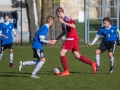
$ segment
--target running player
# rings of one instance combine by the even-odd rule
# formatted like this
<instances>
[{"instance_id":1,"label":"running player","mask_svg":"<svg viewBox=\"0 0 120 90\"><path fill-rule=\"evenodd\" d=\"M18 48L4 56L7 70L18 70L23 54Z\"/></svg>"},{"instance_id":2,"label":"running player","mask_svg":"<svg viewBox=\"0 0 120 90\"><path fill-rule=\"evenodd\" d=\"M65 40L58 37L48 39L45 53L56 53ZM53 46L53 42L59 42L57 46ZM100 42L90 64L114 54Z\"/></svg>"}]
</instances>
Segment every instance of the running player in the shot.
<instances>
[{"instance_id":1,"label":"running player","mask_svg":"<svg viewBox=\"0 0 120 90\"><path fill-rule=\"evenodd\" d=\"M114 26L110 24L110 18L109 17L105 17L103 20L103 22L104 26L98 30L98 31L95 38L94 39L92 43L88 44L88 46L92 46L98 39L102 34L103 38L102 36L102 42L101 42L99 47L96 49L95 54L95 59L97 63L97 72L100 68L100 55L101 51L102 53L106 51L107 50L108 50L108 54L110 62L110 66L109 73L111 74L113 72L114 62L114 54L117 38L117 26Z\"/></svg>"},{"instance_id":2,"label":"running player","mask_svg":"<svg viewBox=\"0 0 120 90\"><path fill-rule=\"evenodd\" d=\"M37 60L29 61L23 61L25 62L20 61L19 64L19 71L21 71L22 67L25 65L35 65L36 63L36 66L31 75L32 78L38 78L40 77L36 76L36 74L40 69L45 62L46 58L45 60L45 55L43 51L43 47L42 44L45 43L52 44L51 40L46 40L45 38L48 32L49 27L52 25L53 25L54 19L52 16L48 16L46 19L46 24L45 24L42 26L40 28L35 34L34 39L33 37L32 47L34 54L34 58L37 58Z\"/></svg>"},{"instance_id":3,"label":"running player","mask_svg":"<svg viewBox=\"0 0 120 90\"><path fill-rule=\"evenodd\" d=\"M0 29L2 32L2 34L8 37L7 39L3 37L1 37L1 48L0 55L0 59L1 61L4 51L4 50L8 48L9 50L9 55L10 63L10 67L15 67L13 63L13 40L12 33L13 33L16 39L16 43L17 42L19 41L15 31L14 28L14 27L13 23L9 22L9 15L8 14L4 14L3 18L4 16L4 22L0 25Z\"/></svg>"},{"instance_id":4,"label":"running player","mask_svg":"<svg viewBox=\"0 0 120 90\"><path fill-rule=\"evenodd\" d=\"M75 26L75 22L70 18L71 17L65 16L64 11L61 7L58 7L56 11L56 13L60 22L62 23L62 30L63 30L61 34L56 38L57 39L52 41L53 44L58 40L64 35L66 35L66 39L63 44L60 51L60 57L62 65L64 69L64 71L59 75L57 76L66 76L70 74L69 70L68 69L66 60L66 56L65 56L68 50L71 50L73 53L75 58L91 66L92 66L94 75L96 72L96 62L93 62L89 60L89 59L82 55L80 55L78 45L78 40L79 42L78 37L78 36L76 32Z\"/></svg>"}]
</instances>

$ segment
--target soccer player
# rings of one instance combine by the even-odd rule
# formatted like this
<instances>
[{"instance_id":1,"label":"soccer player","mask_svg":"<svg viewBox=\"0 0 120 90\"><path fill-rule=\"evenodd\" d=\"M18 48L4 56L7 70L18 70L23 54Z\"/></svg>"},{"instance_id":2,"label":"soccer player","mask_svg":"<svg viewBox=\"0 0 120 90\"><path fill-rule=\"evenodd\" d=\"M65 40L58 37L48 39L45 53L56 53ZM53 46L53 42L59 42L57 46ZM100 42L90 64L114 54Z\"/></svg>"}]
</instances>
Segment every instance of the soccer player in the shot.
<instances>
[{"instance_id":1,"label":"soccer player","mask_svg":"<svg viewBox=\"0 0 120 90\"><path fill-rule=\"evenodd\" d=\"M39 78L37 75L36 77L36 73L40 70L42 66L45 62L46 58L45 60L45 55L43 51L43 43L45 43L52 44L51 40L46 40L46 38L45 38L48 32L49 27L52 25L53 25L54 19L52 16L48 16L46 19L46 24L42 25L37 32L36 32L32 42L32 47L34 54L34 58L37 58L37 60L27 61L23 61L25 62L21 61L19 63L19 71L21 71L22 67L25 65L35 65L36 63L36 66L31 75L32 78Z\"/></svg>"},{"instance_id":2,"label":"soccer player","mask_svg":"<svg viewBox=\"0 0 120 90\"><path fill-rule=\"evenodd\" d=\"M63 44L60 51L60 57L62 65L64 69L64 71L59 75L57 76L66 76L70 74L69 70L68 69L66 59L66 55L67 51L71 50L73 53L75 58L91 66L92 66L93 72L95 75L96 71L96 62L93 62L89 60L89 59L82 55L80 55L78 45L78 40L79 42L78 37L78 36L76 32L75 26L75 22L72 20L73 19L67 16L65 16L64 11L61 7L58 7L56 11L56 13L60 22L62 23L62 32L56 39L56 40L52 40L53 45L57 40L59 40L63 35L66 35L66 39Z\"/></svg>"},{"instance_id":3,"label":"soccer player","mask_svg":"<svg viewBox=\"0 0 120 90\"><path fill-rule=\"evenodd\" d=\"M4 51L4 50L8 48L9 50L9 55L10 63L10 67L15 67L13 63L13 40L12 33L13 33L16 39L16 43L17 42L19 41L15 31L14 28L14 27L13 23L9 22L9 15L8 14L4 14L3 18L4 16L4 21L0 26L0 31L2 31L2 34L8 37L7 39L3 37L1 37L1 48L0 55L0 59L1 61Z\"/></svg>"},{"instance_id":4,"label":"soccer player","mask_svg":"<svg viewBox=\"0 0 120 90\"><path fill-rule=\"evenodd\" d=\"M97 63L97 72L100 68L100 55L101 51L102 53L106 51L107 50L108 50L108 54L110 62L110 66L109 73L111 74L113 72L114 62L114 53L116 44L117 36L117 26L114 26L110 24L110 18L109 17L105 17L103 20L103 22L104 26L99 29L97 33L95 38L94 39L92 43L88 44L88 46L92 46L98 39L102 34L103 38L102 36L102 42L101 42L99 47L96 49L95 54L95 59Z\"/></svg>"}]
</instances>

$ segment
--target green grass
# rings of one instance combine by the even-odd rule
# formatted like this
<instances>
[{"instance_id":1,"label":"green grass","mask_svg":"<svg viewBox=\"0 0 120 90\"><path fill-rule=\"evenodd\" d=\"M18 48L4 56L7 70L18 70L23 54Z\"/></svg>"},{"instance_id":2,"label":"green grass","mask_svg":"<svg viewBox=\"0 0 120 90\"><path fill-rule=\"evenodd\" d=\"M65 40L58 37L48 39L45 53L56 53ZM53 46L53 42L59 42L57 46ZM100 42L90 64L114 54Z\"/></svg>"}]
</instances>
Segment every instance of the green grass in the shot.
<instances>
[{"instance_id":1,"label":"green grass","mask_svg":"<svg viewBox=\"0 0 120 90\"><path fill-rule=\"evenodd\" d=\"M45 46L44 49L45 54L46 58L46 62L42 68L36 75L41 77L38 79L34 79L30 78L30 75L33 70L35 67L35 65L31 66L23 66L22 71L23 72L18 72L18 66L19 61L21 61L34 60L33 55L33 53L30 45L26 45L22 46L18 45L15 45L14 50L14 64L17 66L14 68L10 68L9 65L9 55L8 50L5 50L5 52L1 62L0 63L0 90L119 90L120 88L120 59L119 61L120 57L119 49L120 51L120 46L118 46L116 47L115 56L115 66L114 71L112 74L108 74L109 68L109 61L107 55L107 50L105 53L101 54L101 64L100 71L96 72L98 73L94 75L92 74L92 70L90 66L79 61L74 58L71 52L68 52L66 56L67 56L68 66L71 73L69 76L63 77L59 77L53 74L53 69L58 66L59 67L62 69L61 62L60 64L59 54L60 46ZM94 61L94 52L98 45L96 45L87 48L86 45L82 44L80 44L80 52L81 54L86 56L93 61Z\"/></svg>"}]
</instances>

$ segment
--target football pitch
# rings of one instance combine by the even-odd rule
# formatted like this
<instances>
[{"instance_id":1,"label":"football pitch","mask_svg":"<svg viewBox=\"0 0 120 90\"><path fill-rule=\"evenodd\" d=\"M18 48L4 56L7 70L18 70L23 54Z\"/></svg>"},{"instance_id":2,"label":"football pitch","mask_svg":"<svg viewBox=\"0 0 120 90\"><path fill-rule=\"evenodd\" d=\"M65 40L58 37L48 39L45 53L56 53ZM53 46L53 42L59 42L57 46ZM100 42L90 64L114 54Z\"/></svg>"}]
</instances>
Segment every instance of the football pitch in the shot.
<instances>
[{"instance_id":1,"label":"football pitch","mask_svg":"<svg viewBox=\"0 0 120 90\"><path fill-rule=\"evenodd\" d=\"M33 57L33 53L31 47L31 45L19 46L21 45L15 45L14 48L14 61L13 61L16 67L14 68L10 68L9 65L9 55L8 50L6 50L0 63L0 90L120 90L120 46L118 46L116 47L115 56L115 63L114 70L112 74L108 74L109 70L109 61L107 53L107 50L105 53L101 54L101 62L100 71L99 71L94 75L92 74L92 70L91 66L87 65L80 61L75 59L71 52L68 52L66 56L67 56L67 60L68 66L69 69L71 74L69 76L61 77L54 75L53 70L55 67L59 67L62 69L61 63L60 61L59 54L60 46L50 46L46 45L44 48L45 55L46 57L46 61L42 68L41 69L37 74L40 78L38 79L31 78L30 75L33 70L35 67L35 65L31 66L23 66L22 71L20 72L18 72L19 61L22 61L35 60ZM85 47L87 46L83 44L78 46L80 46L80 52L83 56L84 55L93 61L94 61L94 53L98 45L95 45L91 47Z\"/></svg>"}]
</instances>

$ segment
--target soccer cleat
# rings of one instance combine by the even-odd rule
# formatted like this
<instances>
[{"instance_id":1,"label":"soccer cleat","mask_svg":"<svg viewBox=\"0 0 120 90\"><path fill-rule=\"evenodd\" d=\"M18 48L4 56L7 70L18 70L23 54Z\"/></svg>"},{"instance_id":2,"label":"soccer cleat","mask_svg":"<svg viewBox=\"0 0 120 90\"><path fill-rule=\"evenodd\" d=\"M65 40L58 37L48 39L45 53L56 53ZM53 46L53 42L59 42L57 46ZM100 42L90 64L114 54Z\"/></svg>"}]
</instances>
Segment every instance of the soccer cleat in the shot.
<instances>
[{"instance_id":1,"label":"soccer cleat","mask_svg":"<svg viewBox=\"0 0 120 90\"><path fill-rule=\"evenodd\" d=\"M20 73L21 70L23 65L23 62L21 60L19 63L19 69L18 67Z\"/></svg>"},{"instance_id":2,"label":"soccer cleat","mask_svg":"<svg viewBox=\"0 0 120 90\"><path fill-rule=\"evenodd\" d=\"M92 62L92 64L93 74L96 74L96 62Z\"/></svg>"},{"instance_id":3,"label":"soccer cleat","mask_svg":"<svg viewBox=\"0 0 120 90\"><path fill-rule=\"evenodd\" d=\"M109 74L111 74L113 71L114 66L110 66Z\"/></svg>"},{"instance_id":4,"label":"soccer cleat","mask_svg":"<svg viewBox=\"0 0 120 90\"><path fill-rule=\"evenodd\" d=\"M35 75L31 75L31 78L39 78L39 77Z\"/></svg>"},{"instance_id":5,"label":"soccer cleat","mask_svg":"<svg viewBox=\"0 0 120 90\"><path fill-rule=\"evenodd\" d=\"M10 63L10 67L14 67L13 68L15 67L13 63Z\"/></svg>"},{"instance_id":6,"label":"soccer cleat","mask_svg":"<svg viewBox=\"0 0 120 90\"><path fill-rule=\"evenodd\" d=\"M70 74L68 70L66 70L61 73L62 74L60 74L56 76L68 76Z\"/></svg>"},{"instance_id":7,"label":"soccer cleat","mask_svg":"<svg viewBox=\"0 0 120 90\"><path fill-rule=\"evenodd\" d=\"M100 66L96 66L96 71L99 71L100 70Z\"/></svg>"}]
</instances>

